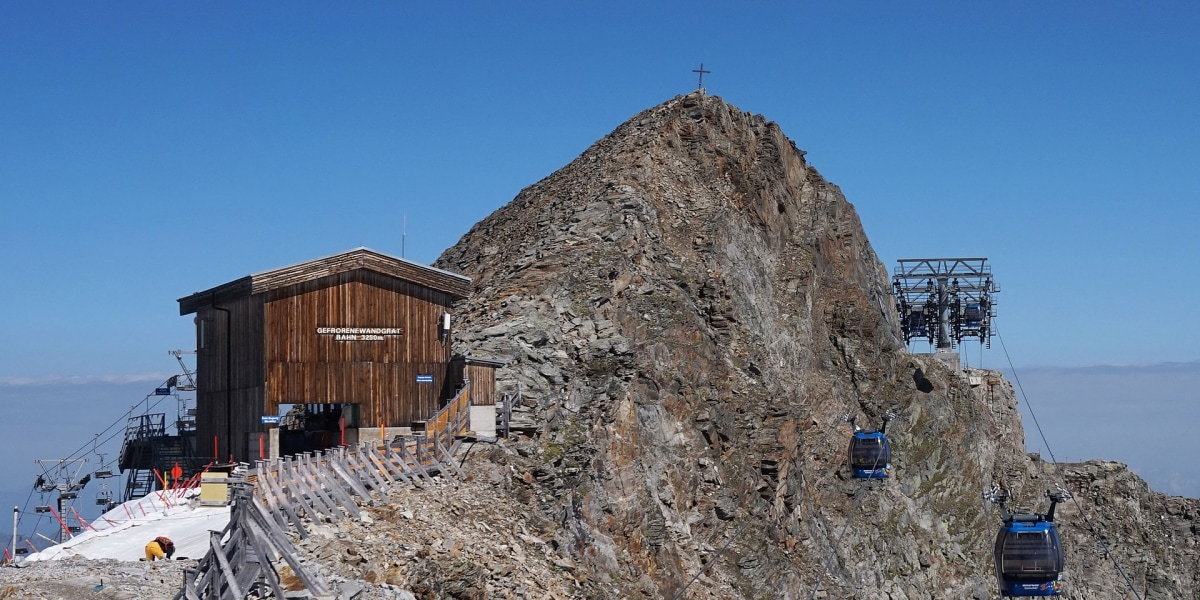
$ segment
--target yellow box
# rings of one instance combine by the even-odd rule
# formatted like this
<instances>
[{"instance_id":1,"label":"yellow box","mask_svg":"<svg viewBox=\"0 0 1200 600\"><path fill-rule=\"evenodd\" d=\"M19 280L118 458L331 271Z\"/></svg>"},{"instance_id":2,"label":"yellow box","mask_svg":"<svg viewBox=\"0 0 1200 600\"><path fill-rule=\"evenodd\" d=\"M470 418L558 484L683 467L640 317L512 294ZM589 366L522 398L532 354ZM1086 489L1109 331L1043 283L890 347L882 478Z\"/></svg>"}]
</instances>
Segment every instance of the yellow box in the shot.
<instances>
[{"instance_id":1,"label":"yellow box","mask_svg":"<svg viewBox=\"0 0 1200 600\"><path fill-rule=\"evenodd\" d=\"M201 489L200 504L207 506L222 506L228 504L228 475L225 473L206 472L201 475L200 485Z\"/></svg>"}]
</instances>

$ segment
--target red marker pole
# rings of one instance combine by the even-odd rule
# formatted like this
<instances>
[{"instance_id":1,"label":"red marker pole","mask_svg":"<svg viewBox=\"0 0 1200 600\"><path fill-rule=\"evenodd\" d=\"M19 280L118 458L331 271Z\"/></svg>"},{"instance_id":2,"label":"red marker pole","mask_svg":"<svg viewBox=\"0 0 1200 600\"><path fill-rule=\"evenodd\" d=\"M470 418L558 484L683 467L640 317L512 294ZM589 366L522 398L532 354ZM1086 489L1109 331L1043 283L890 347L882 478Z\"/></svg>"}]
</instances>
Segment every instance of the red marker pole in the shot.
<instances>
[{"instance_id":1,"label":"red marker pole","mask_svg":"<svg viewBox=\"0 0 1200 600\"><path fill-rule=\"evenodd\" d=\"M50 506L49 509L53 516L57 519L61 526L63 531L66 533L69 538L73 538L73 534L70 532L69 528L63 519L53 507L54 506Z\"/></svg>"},{"instance_id":2,"label":"red marker pole","mask_svg":"<svg viewBox=\"0 0 1200 600\"><path fill-rule=\"evenodd\" d=\"M82 518L74 507L72 507L71 510L78 522L84 527L93 531L98 531L90 523L86 521Z\"/></svg>"}]
</instances>

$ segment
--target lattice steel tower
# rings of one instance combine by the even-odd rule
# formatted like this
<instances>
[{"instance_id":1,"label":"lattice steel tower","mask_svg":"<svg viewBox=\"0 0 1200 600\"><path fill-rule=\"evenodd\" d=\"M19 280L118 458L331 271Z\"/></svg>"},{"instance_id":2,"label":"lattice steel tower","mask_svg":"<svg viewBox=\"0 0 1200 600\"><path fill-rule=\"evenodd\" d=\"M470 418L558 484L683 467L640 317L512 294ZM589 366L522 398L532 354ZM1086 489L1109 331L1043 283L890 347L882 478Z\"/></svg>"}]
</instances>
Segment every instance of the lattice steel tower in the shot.
<instances>
[{"instance_id":1,"label":"lattice steel tower","mask_svg":"<svg viewBox=\"0 0 1200 600\"><path fill-rule=\"evenodd\" d=\"M941 351L948 351L960 344L965 337L976 337L989 348L992 335L991 320L996 316L994 295L1000 291L993 278L986 258L928 258L924 259L900 259L893 275L893 288L902 331L907 345L913 338L925 337Z\"/></svg>"}]
</instances>

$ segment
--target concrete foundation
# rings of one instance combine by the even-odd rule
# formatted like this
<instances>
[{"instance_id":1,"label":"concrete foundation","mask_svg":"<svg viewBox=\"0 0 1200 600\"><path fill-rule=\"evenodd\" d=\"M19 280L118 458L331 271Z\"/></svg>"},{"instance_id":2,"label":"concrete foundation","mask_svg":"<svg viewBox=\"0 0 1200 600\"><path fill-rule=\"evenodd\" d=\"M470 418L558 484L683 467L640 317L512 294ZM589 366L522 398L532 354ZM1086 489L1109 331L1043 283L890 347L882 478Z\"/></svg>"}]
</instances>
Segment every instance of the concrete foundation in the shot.
<instances>
[{"instance_id":1,"label":"concrete foundation","mask_svg":"<svg viewBox=\"0 0 1200 600\"><path fill-rule=\"evenodd\" d=\"M486 437L496 437L496 405L484 405L480 406L472 405L470 408L470 417L469 430L474 432L477 436Z\"/></svg>"}]
</instances>

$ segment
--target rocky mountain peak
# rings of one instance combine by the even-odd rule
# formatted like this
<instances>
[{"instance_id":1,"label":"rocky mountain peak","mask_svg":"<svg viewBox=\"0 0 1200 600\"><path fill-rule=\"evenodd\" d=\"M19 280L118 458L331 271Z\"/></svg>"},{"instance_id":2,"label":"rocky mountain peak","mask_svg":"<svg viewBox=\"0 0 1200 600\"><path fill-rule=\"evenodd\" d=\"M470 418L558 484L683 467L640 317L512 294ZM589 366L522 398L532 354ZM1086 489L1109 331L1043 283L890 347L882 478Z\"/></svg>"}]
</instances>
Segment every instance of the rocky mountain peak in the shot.
<instances>
[{"instance_id":1,"label":"rocky mountain peak","mask_svg":"<svg viewBox=\"0 0 1200 600\"><path fill-rule=\"evenodd\" d=\"M952 370L927 356L909 355L900 340L886 270L877 258L850 203L805 160L805 156L776 124L697 91L639 113L557 172L522 191L514 200L477 224L435 264L473 278L475 291L456 311L455 350L510 360L498 375L503 389L520 392L518 414L539 428L533 438L487 455L492 464L515 474L504 485L511 497L553 522L554 546L598 589L610 597L807 598L820 578L819 598L990 598L996 595L990 548L1000 521L979 496L992 482L1004 481L1016 502L1035 509L1050 482L1069 480L1074 472L1027 458L1013 389L997 372ZM1197 502L1183 500L1164 529L1149 516L1162 498L1142 490L1113 492L1146 513L1144 529L1125 527L1122 545L1138 589L1162 589L1171 597L1190 597L1197 592ZM1125 598L1115 567L1096 552L1083 516L1102 520L1113 511L1099 495L1062 511L1075 577L1067 585L1090 598ZM901 417L888 428L895 454L893 479L867 485L848 477L845 455L851 429L841 419L847 413L872 426L890 409ZM933 384L933 392L917 391L918 371ZM1161 551L1156 535L1187 551ZM1113 481L1108 471L1075 482Z\"/></svg>"}]
</instances>

